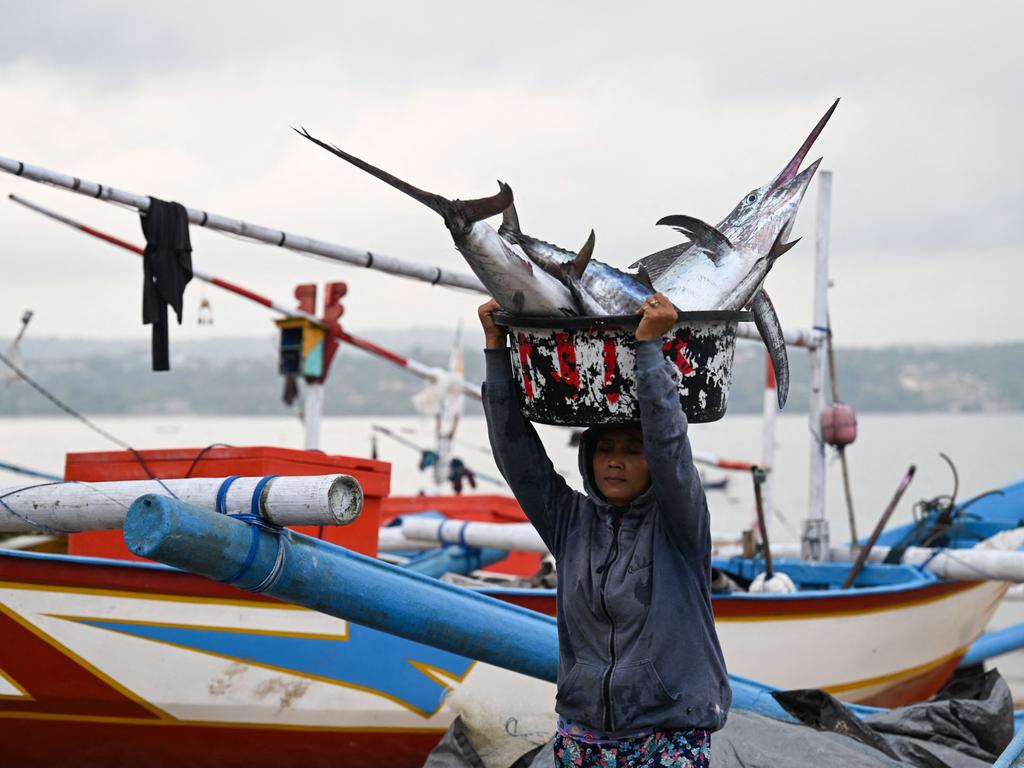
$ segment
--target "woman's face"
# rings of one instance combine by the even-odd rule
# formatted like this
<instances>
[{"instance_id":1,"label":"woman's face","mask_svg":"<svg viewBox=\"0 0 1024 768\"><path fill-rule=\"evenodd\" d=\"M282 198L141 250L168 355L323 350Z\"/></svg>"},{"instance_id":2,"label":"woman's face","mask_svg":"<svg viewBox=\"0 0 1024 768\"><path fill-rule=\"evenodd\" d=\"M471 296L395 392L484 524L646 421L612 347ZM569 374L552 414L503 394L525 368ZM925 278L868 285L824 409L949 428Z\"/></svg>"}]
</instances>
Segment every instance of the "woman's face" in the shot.
<instances>
[{"instance_id":1,"label":"woman's face","mask_svg":"<svg viewBox=\"0 0 1024 768\"><path fill-rule=\"evenodd\" d=\"M594 479L600 493L614 506L626 506L650 487L650 475L645 455L641 431L637 427L609 427L601 433L595 443L592 464Z\"/></svg>"}]
</instances>

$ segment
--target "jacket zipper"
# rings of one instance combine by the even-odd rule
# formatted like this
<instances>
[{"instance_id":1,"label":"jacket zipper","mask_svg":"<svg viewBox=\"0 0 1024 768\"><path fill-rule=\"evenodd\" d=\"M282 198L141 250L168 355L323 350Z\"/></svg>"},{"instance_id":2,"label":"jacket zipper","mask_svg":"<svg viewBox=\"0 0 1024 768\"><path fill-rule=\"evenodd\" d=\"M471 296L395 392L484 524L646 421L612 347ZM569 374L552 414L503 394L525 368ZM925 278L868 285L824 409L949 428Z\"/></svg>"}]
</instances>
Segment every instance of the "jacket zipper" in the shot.
<instances>
[{"instance_id":1,"label":"jacket zipper","mask_svg":"<svg viewBox=\"0 0 1024 768\"><path fill-rule=\"evenodd\" d=\"M610 733L614 731L614 721L612 715L612 707L610 686L616 658L614 638L615 634L615 623L608 608L606 600L606 587L610 568L619 555L619 543L618 538L620 522L617 516L612 520L613 534L613 544L604 564L600 588L600 603L611 628L608 641L610 662L602 683L602 696L604 707L604 713L603 730Z\"/></svg>"}]
</instances>

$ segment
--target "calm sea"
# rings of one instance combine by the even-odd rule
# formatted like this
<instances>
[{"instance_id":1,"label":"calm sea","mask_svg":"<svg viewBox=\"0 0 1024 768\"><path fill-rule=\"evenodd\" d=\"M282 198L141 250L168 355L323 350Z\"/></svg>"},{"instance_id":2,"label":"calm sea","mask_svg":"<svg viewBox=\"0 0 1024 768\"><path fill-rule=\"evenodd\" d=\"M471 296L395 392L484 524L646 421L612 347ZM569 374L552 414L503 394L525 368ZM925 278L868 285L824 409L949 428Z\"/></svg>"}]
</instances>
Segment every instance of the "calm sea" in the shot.
<instances>
[{"instance_id":1,"label":"calm sea","mask_svg":"<svg viewBox=\"0 0 1024 768\"><path fill-rule=\"evenodd\" d=\"M909 465L917 465L917 474L893 516L893 526L911 519L914 502L952 492L953 477L938 452L945 452L958 467L961 500L1024 478L1024 457L1018 439L1024 431L1024 413L995 414L866 414L859 417L859 437L847 451L859 534L866 535L874 525ZM94 418L107 431L137 448L202 447L215 443L302 447L302 426L295 417L201 417L143 416ZM117 449L110 442L68 417L0 419L0 460L61 474L66 452ZM800 520L806 516L809 479L809 428L806 416L786 415L777 420L773 538L779 541L796 541ZM323 419L322 448L329 453L370 456L373 425L381 425L400 433L407 440L428 448L432 441L432 421L415 417L339 417ZM730 416L715 424L691 426L693 448L728 458L755 462L761 459L762 431L759 416ZM728 534L750 526L753 513L752 486L748 474L732 472L727 490L708 492L715 533ZM392 462L392 493L409 494L431 489L431 478L418 470L419 453L382 435L377 438L379 458ZM455 454L483 475L498 476L487 447L486 431L481 418L466 418L460 425ZM849 538L839 461L830 454L827 467L827 506L834 544ZM542 426L538 427L554 465L576 487L580 487L575 448L569 446L569 430ZM1024 651L1002 657L998 662L1020 698L1024 700ZM992 626L1024 621L1024 602L1005 601ZM0 487L25 483L28 479L0 470ZM703 469L706 480L716 480L728 474L713 468ZM481 480L479 492L502 492L504 488Z\"/></svg>"}]
</instances>

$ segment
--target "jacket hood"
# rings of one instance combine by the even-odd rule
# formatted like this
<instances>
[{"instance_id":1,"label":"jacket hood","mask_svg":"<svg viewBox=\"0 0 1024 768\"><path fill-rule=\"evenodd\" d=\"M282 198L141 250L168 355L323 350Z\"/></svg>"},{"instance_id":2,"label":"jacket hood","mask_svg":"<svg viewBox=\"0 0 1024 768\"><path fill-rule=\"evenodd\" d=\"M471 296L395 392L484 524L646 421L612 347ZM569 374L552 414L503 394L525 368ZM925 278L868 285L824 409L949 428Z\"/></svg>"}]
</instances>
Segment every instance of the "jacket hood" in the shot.
<instances>
[{"instance_id":1,"label":"jacket hood","mask_svg":"<svg viewBox=\"0 0 1024 768\"><path fill-rule=\"evenodd\" d=\"M634 427L641 430L641 425L638 421L619 424L598 425L587 428L581 435L578 450L578 466L583 482L584 490L588 496L599 508L604 510L623 509L612 505L601 493L597 486L593 471L593 456L597 440L605 430L616 427ZM650 486L627 507L625 511L644 511L653 501L653 491Z\"/></svg>"}]
</instances>

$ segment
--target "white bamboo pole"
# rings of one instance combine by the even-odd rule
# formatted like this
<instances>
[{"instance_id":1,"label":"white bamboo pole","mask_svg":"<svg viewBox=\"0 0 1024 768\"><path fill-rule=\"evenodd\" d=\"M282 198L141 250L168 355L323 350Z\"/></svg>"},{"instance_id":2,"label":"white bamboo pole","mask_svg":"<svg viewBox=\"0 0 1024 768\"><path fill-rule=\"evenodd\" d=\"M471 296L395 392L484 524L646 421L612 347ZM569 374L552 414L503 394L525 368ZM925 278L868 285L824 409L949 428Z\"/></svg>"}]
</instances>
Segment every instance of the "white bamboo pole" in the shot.
<instances>
[{"instance_id":1,"label":"white bamboo pole","mask_svg":"<svg viewBox=\"0 0 1024 768\"><path fill-rule=\"evenodd\" d=\"M366 250L348 247L254 224L186 206L188 218L192 224L303 253L427 282L433 285L442 285L486 293L478 278L471 274L453 272L434 266L404 260ZM21 162L0 155L0 171L41 183L59 187L87 196L132 207L141 212L149 211L150 197Z\"/></svg>"},{"instance_id":2,"label":"white bamboo pole","mask_svg":"<svg viewBox=\"0 0 1024 768\"><path fill-rule=\"evenodd\" d=\"M175 496L184 502L204 509L232 514L256 514L276 525L344 525L354 521L362 510L363 494L360 485L352 476L340 474L317 476L274 477L261 484L261 477L237 477L228 484L219 511L217 501L227 478L198 478L85 483L70 482L17 486L0 489L0 533L48 533L120 528L130 504L140 496L151 493Z\"/></svg>"},{"instance_id":3,"label":"white bamboo pole","mask_svg":"<svg viewBox=\"0 0 1024 768\"><path fill-rule=\"evenodd\" d=\"M787 345L812 349L818 344L818 340L813 331L809 329L797 328L782 328L783 339ZM754 323L742 322L737 324L736 334L738 338L755 341L763 342L762 338Z\"/></svg>"},{"instance_id":4,"label":"white bamboo pole","mask_svg":"<svg viewBox=\"0 0 1024 768\"><path fill-rule=\"evenodd\" d=\"M407 540L440 542L450 544L463 544L474 547L503 549L518 551L548 553L547 549L536 529L530 523L488 523L468 522L457 520L442 520L434 518L404 518L400 529Z\"/></svg>"},{"instance_id":5,"label":"white bamboo pole","mask_svg":"<svg viewBox=\"0 0 1024 768\"><path fill-rule=\"evenodd\" d=\"M824 377L827 350L824 342L828 321L827 295L832 172L821 171L818 178L819 194L817 217L815 282L813 330L818 342L811 352L811 379L809 413L809 431L811 436L809 506L801 539L804 559L823 561L828 558L829 548L828 522L825 516L825 446L821 435L820 418L825 404Z\"/></svg>"},{"instance_id":6,"label":"white bamboo pole","mask_svg":"<svg viewBox=\"0 0 1024 768\"><path fill-rule=\"evenodd\" d=\"M445 286L464 289L486 294L486 290L475 275L447 270L437 267L404 260L371 251L331 243L185 206L191 223L210 229L328 259ZM39 183L62 188L87 196L131 207L141 212L147 211L150 204L150 197L32 165L0 155L0 170ZM790 346L813 347L816 341L812 331L796 328L783 328L783 339ZM760 341L760 335L753 323L738 323L737 337Z\"/></svg>"},{"instance_id":7,"label":"white bamboo pole","mask_svg":"<svg viewBox=\"0 0 1024 768\"><path fill-rule=\"evenodd\" d=\"M967 549L946 549L938 551L929 548L911 547L904 552L902 564L921 566L943 579L950 581L994 580L1024 583L1024 552L1012 551ZM772 546L772 555L781 558L799 558L801 553L799 544L782 544ZM841 562L851 562L857 553L846 547L836 547L829 550L828 559ZM882 562L890 551L890 547L873 547L868 562ZM726 558L741 555L741 548L734 545L719 550L715 556Z\"/></svg>"}]
</instances>

